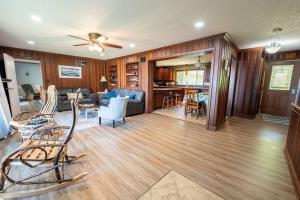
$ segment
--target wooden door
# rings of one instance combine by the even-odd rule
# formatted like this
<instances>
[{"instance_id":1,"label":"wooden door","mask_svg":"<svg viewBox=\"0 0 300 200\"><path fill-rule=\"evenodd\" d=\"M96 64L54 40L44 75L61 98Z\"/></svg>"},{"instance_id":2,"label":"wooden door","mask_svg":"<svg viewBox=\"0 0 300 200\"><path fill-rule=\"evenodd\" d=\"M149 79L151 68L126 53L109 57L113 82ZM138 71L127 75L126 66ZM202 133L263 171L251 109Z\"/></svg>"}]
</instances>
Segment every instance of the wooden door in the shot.
<instances>
[{"instance_id":1,"label":"wooden door","mask_svg":"<svg viewBox=\"0 0 300 200\"><path fill-rule=\"evenodd\" d=\"M10 56L7 54L3 54L4 61L5 65L6 78L11 80L11 81L7 83L8 87L9 95L9 99L11 110L12 115L13 117L20 113L21 110L20 109L18 92L18 88L17 83L15 65L14 58Z\"/></svg>"},{"instance_id":2,"label":"wooden door","mask_svg":"<svg viewBox=\"0 0 300 200\"><path fill-rule=\"evenodd\" d=\"M285 116L290 116L291 110L291 103L294 102L297 95L297 91L300 74L300 62L292 61L287 61L283 62L274 62L266 64L264 82L263 92L261 106L261 113L276 115Z\"/></svg>"}]
</instances>

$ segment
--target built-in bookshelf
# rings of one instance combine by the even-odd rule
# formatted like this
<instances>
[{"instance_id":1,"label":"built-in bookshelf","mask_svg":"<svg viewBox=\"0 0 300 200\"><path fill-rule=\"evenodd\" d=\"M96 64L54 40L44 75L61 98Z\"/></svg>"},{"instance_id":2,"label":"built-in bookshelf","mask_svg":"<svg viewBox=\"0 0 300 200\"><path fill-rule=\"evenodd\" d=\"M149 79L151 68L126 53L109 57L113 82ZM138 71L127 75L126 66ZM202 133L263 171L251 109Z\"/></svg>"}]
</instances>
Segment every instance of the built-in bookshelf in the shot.
<instances>
[{"instance_id":1,"label":"built-in bookshelf","mask_svg":"<svg viewBox=\"0 0 300 200\"><path fill-rule=\"evenodd\" d=\"M111 65L113 66L108 66L107 71L108 69L107 73L108 71L107 75L108 79L108 89L110 90L114 88L118 87L118 83L117 70L117 65Z\"/></svg>"},{"instance_id":2,"label":"built-in bookshelf","mask_svg":"<svg viewBox=\"0 0 300 200\"><path fill-rule=\"evenodd\" d=\"M126 87L128 88L132 88L136 89L140 87L139 82L140 84L140 71L139 62L134 62L136 63L130 63L126 64Z\"/></svg>"}]
</instances>

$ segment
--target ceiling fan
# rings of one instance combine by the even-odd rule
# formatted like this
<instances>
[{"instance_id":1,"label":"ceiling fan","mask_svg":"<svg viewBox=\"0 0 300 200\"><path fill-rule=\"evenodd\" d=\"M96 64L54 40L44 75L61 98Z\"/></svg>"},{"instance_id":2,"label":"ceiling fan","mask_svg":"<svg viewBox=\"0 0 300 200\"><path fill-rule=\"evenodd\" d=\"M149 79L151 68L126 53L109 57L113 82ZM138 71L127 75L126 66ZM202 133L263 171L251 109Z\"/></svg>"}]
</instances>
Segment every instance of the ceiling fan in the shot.
<instances>
[{"instance_id":1,"label":"ceiling fan","mask_svg":"<svg viewBox=\"0 0 300 200\"><path fill-rule=\"evenodd\" d=\"M79 39L85 41L86 41L86 43L78 44L72 46L80 46L89 45L89 50L93 52L94 51L96 51L100 53L104 51L104 46L107 47L116 48L121 49L123 47L115 44L107 43L104 41L108 40L108 37L97 33L91 32L93 33L88 33L89 39L86 39L79 37L71 35L67 35L67 36Z\"/></svg>"}]
</instances>

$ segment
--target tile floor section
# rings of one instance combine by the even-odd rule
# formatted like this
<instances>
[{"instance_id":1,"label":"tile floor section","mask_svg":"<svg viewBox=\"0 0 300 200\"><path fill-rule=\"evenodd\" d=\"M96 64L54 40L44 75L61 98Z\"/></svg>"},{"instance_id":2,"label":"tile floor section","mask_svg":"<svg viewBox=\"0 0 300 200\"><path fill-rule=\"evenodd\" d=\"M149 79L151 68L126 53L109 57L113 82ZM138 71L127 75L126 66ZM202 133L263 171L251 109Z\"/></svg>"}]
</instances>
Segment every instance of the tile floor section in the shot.
<instances>
[{"instance_id":1,"label":"tile floor section","mask_svg":"<svg viewBox=\"0 0 300 200\"><path fill-rule=\"evenodd\" d=\"M153 186L141 196L138 200L222 200L224 199L210 191L180 174L173 170L169 172Z\"/></svg>"}]
</instances>

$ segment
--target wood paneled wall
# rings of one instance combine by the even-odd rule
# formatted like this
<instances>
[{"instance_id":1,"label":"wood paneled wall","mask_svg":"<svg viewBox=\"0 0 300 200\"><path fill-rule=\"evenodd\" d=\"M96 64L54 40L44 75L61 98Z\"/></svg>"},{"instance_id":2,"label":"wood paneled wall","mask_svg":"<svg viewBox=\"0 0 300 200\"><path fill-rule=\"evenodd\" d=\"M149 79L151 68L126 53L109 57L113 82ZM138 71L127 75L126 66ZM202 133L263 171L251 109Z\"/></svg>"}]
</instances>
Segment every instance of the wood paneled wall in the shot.
<instances>
[{"instance_id":1,"label":"wood paneled wall","mask_svg":"<svg viewBox=\"0 0 300 200\"><path fill-rule=\"evenodd\" d=\"M296 50L298 51L291 51L279 52L275 54L265 54L265 62L281 61L290 60L295 60L300 59L300 50Z\"/></svg>"},{"instance_id":2,"label":"wood paneled wall","mask_svg":"<svg viewBox=\"0 0 300 200\"><path fill-rule=\"evenodd\" d=\"M125 87L125 83L124 80L126 80L124 71L127 63L134 62L140 61L141 74L141 89L145 91L146 97L146 113L151 113L153 108L153 76L155 61L165 59L174 58L199 51L203 51L212 52L212 56L213 58L210 79L211 82L210 87L210 91L209 106L212 105L208 112L207 128L214 130L221 126L225 119L226 113L227 94L228 88L228 78L226 73L223 68L223 64L226 59L230 61L231 53L236 55L238 50L234 44L233 44L228 35L223 33L217 35L168 46L132 55L109 60L106 61L106 66L113 64L117 64L120 72L119 80L121 89ZM141 62L139 58L145 58L145 62Z\"/></svg>"},{"instance_id":3,"label":"wood paneled wall","mask_svg":"<svg viewBox=\"0 0 300 200\"><path fill-rule=\"evenodd\" d=\"M285 153L287 161L291 175L295 188L296 193L299 200L300 194L300 107L294 104L292 104L292 111L287 140L286 139Z\"/></svg>"},{"instance_id":4,"label":"wood paneled wall","mask_svg":"<svg viewBox=\"0 0 300 200\"><path fill-rule=\"evenodd\" d=\"M37 60L41 61L41 66L42 66L44 86L46 87L49 85L54 84L58 88L73 88L84 87L91 88L92 92L96 92L100 90L100 82L101 75L105 75L105 62L101 60L73 56L65 55L43 52L28 50L5 47L0 47L0 53L7 53L15 58L24 59L30 59ZM81 61L85 61L88 63L82 67L82 79L63 79L58 77L58 65L81 66Z\"/></svg>"},{"instance_id":5,"label":"wood paneled wall","mask_svg":"<svg viewBox=\"0 0 300 200\"><path fill-rule=\"evenodd\" d=\"M245 49L240 51L238 57L238 67L236 87L235 98L234 115L242 117L255 118L255 116L258 112L259 108L259 104L261 93L261 88L263 68L264 64L263 55L263 48L255 48L251 49Z\"/></svg>"}]
</instances>

